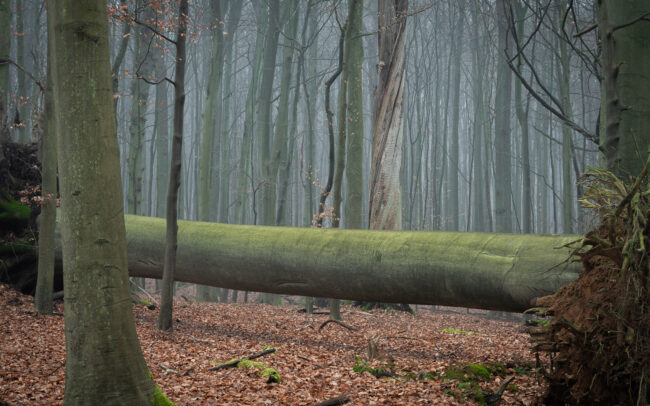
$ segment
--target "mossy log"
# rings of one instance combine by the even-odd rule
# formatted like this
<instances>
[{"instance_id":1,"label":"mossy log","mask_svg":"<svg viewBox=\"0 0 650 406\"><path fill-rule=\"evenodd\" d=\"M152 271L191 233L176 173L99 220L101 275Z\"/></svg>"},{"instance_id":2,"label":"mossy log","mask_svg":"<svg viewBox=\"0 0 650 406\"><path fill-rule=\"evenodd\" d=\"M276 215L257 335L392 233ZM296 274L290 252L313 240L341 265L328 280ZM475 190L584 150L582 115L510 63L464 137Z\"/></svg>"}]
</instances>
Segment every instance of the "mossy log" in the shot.
<instances>
[{"instance_id":1,"label":"mossy log","mask_svg":"<svg viewBox=\"0 0 650 406\"><path fill-rule=\"evenodd\" d=\"M381 302L446 305L519 312L532 307L535 298L547 295L577 278L580 267L567 261L572 251L564 245L579 238L575 236L479 233L347 230L229 225L216 223L179 221L176 280L233 289ZM162 276L165 235L165 219L126 215L129 272L132 276L158 278Z\"/></svg>"}]
</instances>

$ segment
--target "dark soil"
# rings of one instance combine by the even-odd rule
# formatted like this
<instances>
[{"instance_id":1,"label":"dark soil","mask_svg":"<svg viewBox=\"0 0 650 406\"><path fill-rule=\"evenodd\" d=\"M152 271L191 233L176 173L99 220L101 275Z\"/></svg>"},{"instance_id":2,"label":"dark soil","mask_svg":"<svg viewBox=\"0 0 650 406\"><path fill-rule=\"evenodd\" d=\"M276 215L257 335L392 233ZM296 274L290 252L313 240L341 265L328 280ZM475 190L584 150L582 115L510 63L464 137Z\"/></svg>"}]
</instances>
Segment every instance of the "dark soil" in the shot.
<instances>
[{"instance_id":1,"label":"dark soil","mask_svg":"<svg viewBox=\"0 0 650 406\"><path fill-rule=\"evenodd\" d=\"M650 374L650 302L648 278L649 264L646 249L650 241L649 234L650 205L647 188L640 187L635 193L630 186L614 202L610 200L600 213L603 222L598 230L587 233L582 249L578 254L584 266L580 277L554 294L540 299L538 303L547 309L541 313L553 316L550 326L530 328L530 333L537 349L551 353L554 357L549 375L550 382L545 405L648 405L650 401L647 381ZM627 195L634 196L627 205L622 203ZM627 206L622 210L614 210L619 206Z\"/></svg>"}]
</instances>

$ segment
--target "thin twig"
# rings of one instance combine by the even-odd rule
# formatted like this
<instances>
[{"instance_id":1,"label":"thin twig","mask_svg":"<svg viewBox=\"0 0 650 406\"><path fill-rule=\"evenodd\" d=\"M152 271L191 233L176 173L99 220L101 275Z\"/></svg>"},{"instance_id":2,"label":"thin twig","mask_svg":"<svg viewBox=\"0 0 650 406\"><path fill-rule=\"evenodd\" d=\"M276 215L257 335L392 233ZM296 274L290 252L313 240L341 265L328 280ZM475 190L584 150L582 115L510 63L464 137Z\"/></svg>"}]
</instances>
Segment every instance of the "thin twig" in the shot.
<instances>
[{"instance_id":1,"label":"thin twig","mask_svg":"<svg viewBox=\"0 0 650 406\"><path fill-rule=\"evenodd\" d=\"M348 325L342 322L337 320L329 319L322 323L318 330L319 334L323 328L328 324L330 323L334 323L339 325L351 331L359 331L358 329Z\"/></svg>"},{"instance_id":2,"label":"thin twig","mask_svg":"<svg viewBox=\"0 0 650 406\"><path fill-rule=\"evenodd\" d=\"M641 21L650 21L645 17L650 16L650 12L646 12L646 13L635 18L625 23L615 26L611 27L608 33L608 35L610 35L615 31L620 29L625 28L634 24Z\"/></svg>"},{"instance_id":3,"label":"thin twig","mask_svg":"<svg viewBox=\"0 0 650 406\"><path fill-rule=\"evenodd\" d=\"M22 66L16 62L11 59L7 58L3 58L5 59L0 59L0 65L6 64L10 64L13 65L27 75L39 88L42 92L45 92L45 88L43 84L32 75L32 73L27 70Z\"/></svg>"},{"instance_id":4,"label":"thin twig","mask_svg":"<svg viewBox=\"0 0 650 406\"><path fill-rule=\"evenodd\" d=\"M574 34L573 37L577 38L592 31L598 27L597 23L592 25L583 30L578 33Z\"/></svg>"}]
</instances>

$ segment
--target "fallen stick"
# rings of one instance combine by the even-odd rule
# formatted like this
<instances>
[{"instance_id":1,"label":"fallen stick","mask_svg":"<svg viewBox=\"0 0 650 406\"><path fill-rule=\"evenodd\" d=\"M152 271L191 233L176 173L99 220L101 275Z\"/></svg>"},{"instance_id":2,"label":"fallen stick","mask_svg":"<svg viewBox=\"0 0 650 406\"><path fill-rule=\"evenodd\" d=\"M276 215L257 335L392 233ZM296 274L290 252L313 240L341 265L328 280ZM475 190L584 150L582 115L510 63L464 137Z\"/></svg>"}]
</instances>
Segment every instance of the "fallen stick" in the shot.
<instances>
[{"instance_id":1,"label":"fallen stick","mask_svg":"<svg viewBox=\"0 0 650 406\"><path fill-rule=\"evenodd\" d=\"M298 355L297 356L298 358L309 362L313 362L313 361L305 357ZM319 364L314 364L314 366L320 369L324 369L325 367Z\"/></svg>"},{"instance_id":2,"label":"fallen stick","mask_svg":"<svg viewBox=\"0 0 650 406\"><path fill-rule=\"evenodd\" d=\"M513 375L506 378L501 384L495 393L491 395L484 396L485 404L491 406L495 406L500 403L502 394L505 392L507 386L511 381L515 379L515 375Z\"/></svg>"},{"instance_id":3,"label":"fallen stick","mask_svg":"<svg viewBox=\"0 0 650 406\"><path fill-rule=\"evenodd\" d=\"M320 333L323 328L329 323L334 323L340 325L345 328L351 331L358 331L358 329L345 324L343 322L336 320L330 319L328 320L327 320L321 324L318 330L319 332Z\"/></svg>"},{"instance_id":4,"label":"fallen stick","mask_svg":"<svg viewBox=\"0 0 650 406\"><path fill-rule=\"evenodd\" d=\"M339 397L326 400L322 402L316 404L313 406L331 406L342 405L350 401L351 400L349 396L348 395L344 395Z\"/></svg>"},{"instance_id":5,"label":"fallen stick","mask_svg":"<svg viewBox=\"0 0 650 406\"><path fill-rule=\"evenodd\" d=\"M172 374L180 375L182 373L178 371L170 368L161 363L159 363L159 366L165 371L165 375Z\"/></svg>"},{"instance_id":6,"label":"fallen stick","mask_svg":"<svg viewBox=\"0 0 650 406\"><path fill-rule=\"evenodd\" d=\"M276 351L275 347L262 352L254 354L250 356L240 359L233 360L228 362L209 369L208 371L214 371L231 367L235 367L238 363L244 360L252 360L274 352Z\"/></svg>"}]
</instances>

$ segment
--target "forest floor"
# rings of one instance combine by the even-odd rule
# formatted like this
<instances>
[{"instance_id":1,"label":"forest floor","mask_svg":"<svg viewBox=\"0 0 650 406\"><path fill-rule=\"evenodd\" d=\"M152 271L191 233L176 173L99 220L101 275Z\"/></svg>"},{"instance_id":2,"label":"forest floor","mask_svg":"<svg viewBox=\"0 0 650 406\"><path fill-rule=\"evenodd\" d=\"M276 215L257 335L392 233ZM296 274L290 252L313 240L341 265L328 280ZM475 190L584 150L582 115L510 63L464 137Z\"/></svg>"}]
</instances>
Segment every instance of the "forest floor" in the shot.
<instances>
[{"instance_id":1,"label":"forest floor","mask_svg":"<svg viewBox=\"0 0 650 406\"><path fill-rule=\"evenodd\" d=\"M156 330L157 311L134 303L134 310L139 338L147 363L156 382L165 394L178 405L313 405L326 400L348 395L350 405L418 405L479 404L475 397L478 388L487 395L496 390L507 377L514 376L501 398L501 405L537 405L544 383L539 383L534 369L535 357L530 350L529 338L520 323L490 320L483 314L438 313L420 309L417 314L380 310L365 312L349 305L342 308L344 323L359 330L352 331L331 322L318 331L328 315L307 315L294 306L273 306L257 304L190 303L180 300L175 303L173 334ZM33 299L0 284L0 405L62 405L65 377L65 346L62 302L57 302L54 316L37 315L33 310ZM210 371L218 363L241 358L260 352L271 347L277 352L255 359L278 372L281 383L267 383L267 377L260 377L260 369L239 367ZM368 340L378 343L379 356L368 362ZM380 369L395 374L391 377L374 377Z\"/></svg>"}]
</instances>

